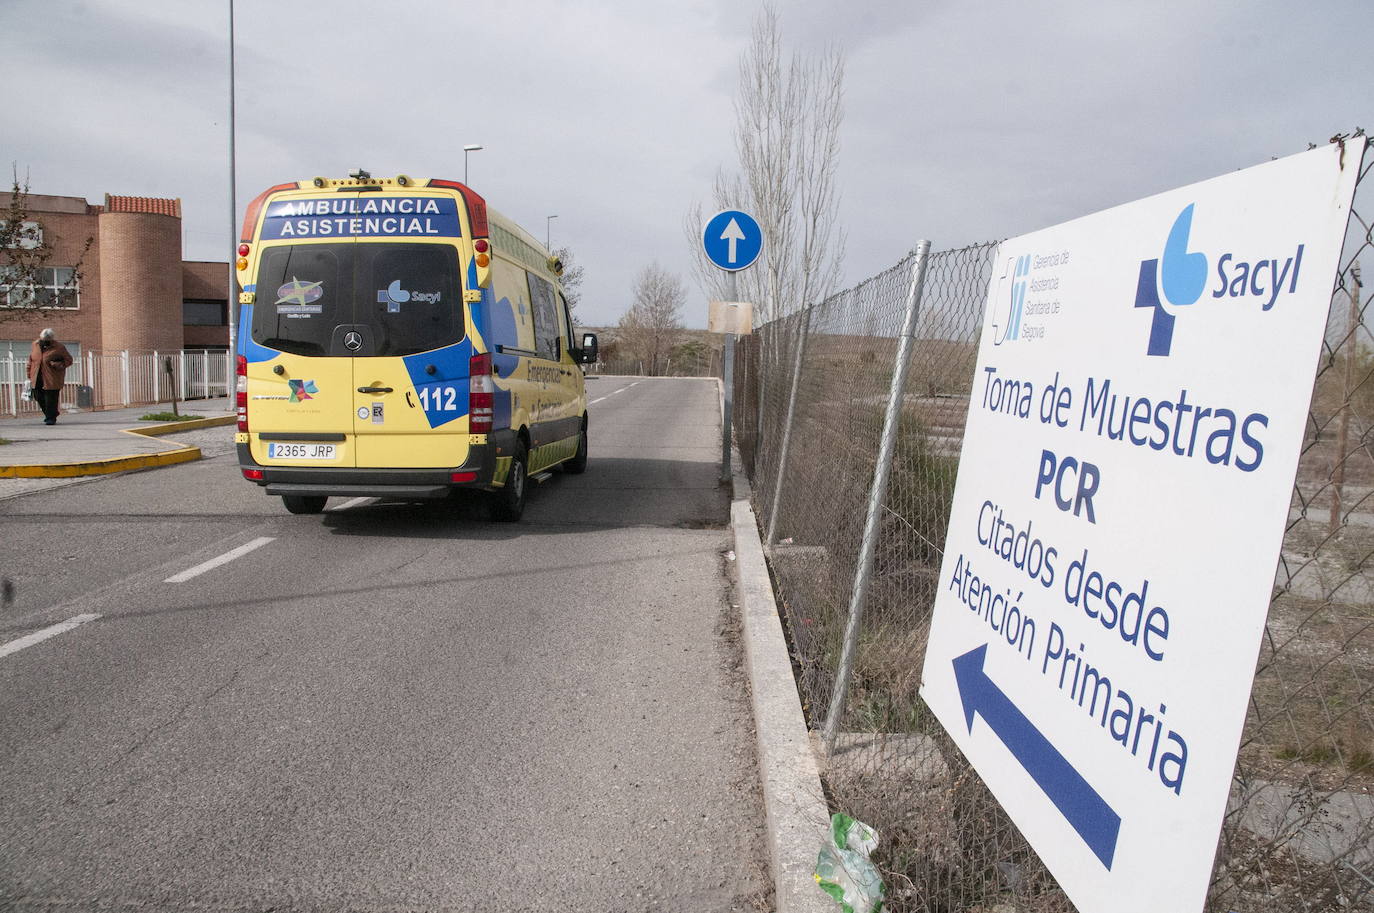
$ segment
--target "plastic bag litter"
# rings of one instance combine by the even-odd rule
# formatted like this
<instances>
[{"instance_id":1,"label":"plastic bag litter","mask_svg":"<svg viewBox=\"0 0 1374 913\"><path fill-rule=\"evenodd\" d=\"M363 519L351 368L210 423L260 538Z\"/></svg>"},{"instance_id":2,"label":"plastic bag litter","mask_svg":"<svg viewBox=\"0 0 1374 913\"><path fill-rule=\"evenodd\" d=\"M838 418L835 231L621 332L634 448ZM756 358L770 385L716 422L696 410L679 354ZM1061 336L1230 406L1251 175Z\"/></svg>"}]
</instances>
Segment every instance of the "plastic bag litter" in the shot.
<instances>
[{"instance_id":1,"label":"plastic bag litter","mask_svg":"<svg viewBox=\"0 0 1374 913\"><path fill-rule=\"evenodd\" d=\"M878 846L879 836L870 826L837 812L831 819L830 838L822 846L813 876L820 887L839 903L844 913L880 913L884 902L885 888L878 871L869 858L869 854Z\"/></svg>"}]
</instances>

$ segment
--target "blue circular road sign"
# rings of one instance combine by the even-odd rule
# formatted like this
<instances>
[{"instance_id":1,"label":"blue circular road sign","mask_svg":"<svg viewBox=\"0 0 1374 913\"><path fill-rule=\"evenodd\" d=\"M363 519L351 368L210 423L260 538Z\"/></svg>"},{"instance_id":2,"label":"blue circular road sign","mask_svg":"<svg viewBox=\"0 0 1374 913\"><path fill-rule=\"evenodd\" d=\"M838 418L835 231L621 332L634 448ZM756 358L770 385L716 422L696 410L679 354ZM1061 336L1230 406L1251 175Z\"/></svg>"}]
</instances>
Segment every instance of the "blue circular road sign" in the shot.
<instances>
[{"instance_id":1,"label":"blue circular road sign","mask_svg":"<svg viewBox=\"0 0 1374 913\"><path fill-rule=\"evenodd\" d=\"M753 217L741 211L727 210L719 213L710 219L704 227L702 240L705 253L712 264L723 270L738 271L752 265L761 253L763 245L762 231Z\"/></svg>"}]
</instances>

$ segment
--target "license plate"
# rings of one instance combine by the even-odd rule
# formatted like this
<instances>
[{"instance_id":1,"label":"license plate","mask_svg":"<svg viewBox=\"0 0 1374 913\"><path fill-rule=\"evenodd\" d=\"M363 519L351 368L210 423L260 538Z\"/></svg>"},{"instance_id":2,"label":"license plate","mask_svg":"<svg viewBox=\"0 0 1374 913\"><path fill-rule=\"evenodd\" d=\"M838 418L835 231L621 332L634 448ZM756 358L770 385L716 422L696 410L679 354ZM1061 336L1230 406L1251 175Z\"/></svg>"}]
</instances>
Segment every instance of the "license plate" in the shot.
<instances>
[{"instance_id":1,"label":"license plate","mask_svg":"<svg viewBox=\"0 0 1374 913\"><path fill-rule=\"evenodd\" d=\"M268 458L275 459L323 460L331 460L335 458L335 444L302 443L287 443L269 442L268 447Z\"/></svg>"}]
</instances>

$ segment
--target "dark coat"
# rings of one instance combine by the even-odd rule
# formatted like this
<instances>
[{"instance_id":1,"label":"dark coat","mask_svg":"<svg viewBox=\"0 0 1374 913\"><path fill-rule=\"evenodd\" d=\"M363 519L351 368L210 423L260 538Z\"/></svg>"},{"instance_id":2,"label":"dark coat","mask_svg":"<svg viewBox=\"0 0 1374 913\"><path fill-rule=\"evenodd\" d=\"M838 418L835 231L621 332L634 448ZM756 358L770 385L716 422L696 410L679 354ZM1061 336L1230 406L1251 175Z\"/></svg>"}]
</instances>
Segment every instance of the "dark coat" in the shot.
<instances>
[{"instance_id":1,"label":"dark coat","mask_svg":"<svg viewBox=\"0 0 1374 913\"><path fill-rule=\"evenodd\" d=\"M28 361L28 377L33 386L51 390L59 390L63 386L66 368L73 364L73 360L65 345L55 340L51 341L47 348L43 348L37 339L32 345Z\"/></svg>"}]
</instances>

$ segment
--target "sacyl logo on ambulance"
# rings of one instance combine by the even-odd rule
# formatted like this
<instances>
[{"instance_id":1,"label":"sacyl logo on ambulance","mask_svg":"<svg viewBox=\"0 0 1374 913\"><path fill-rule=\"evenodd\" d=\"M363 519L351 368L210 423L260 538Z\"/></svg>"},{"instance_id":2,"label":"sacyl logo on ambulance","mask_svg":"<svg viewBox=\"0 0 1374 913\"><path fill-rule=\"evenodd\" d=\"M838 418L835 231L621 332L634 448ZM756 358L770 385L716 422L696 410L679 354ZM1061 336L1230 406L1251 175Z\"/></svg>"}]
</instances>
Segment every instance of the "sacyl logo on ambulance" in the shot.
<instances>
[{"instance_id":1,"label":"sacyl logo on ambulance","mask_svg":"<svg viewBox=\"0 0 1374 913\"><path fill-rule=\"evenodd\" d=\"M428 292L402 289L400 279L391 282L387 288L377 292L377 302L387 305L387 311L391 313L399 312L399 306L413 300L419 303L433 304L439 302L442 296L441 292L435 291Z\"/></svg>"}]
</instances>

